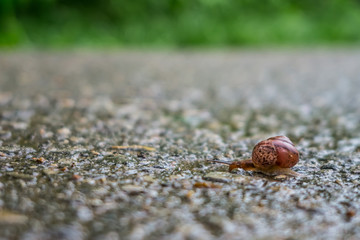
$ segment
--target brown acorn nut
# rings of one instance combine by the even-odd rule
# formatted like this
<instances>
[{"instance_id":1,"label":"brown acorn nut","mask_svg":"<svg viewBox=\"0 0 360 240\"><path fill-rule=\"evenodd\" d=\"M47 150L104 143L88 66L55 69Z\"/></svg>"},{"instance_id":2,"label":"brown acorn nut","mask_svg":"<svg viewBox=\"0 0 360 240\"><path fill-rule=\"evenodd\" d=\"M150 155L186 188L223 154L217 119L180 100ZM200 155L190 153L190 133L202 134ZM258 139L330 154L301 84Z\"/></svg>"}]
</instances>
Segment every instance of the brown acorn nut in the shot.
<instances>
[{"instance_id":1,"label":"brown acorn nut","mask_svg":"<svg viewBox=\"0 0 360 240\"><path fill-rule=\"evenodd\" d=\"M290 139L285 136L275 136L277 137L272 137L258 143L255 146L252 153L252 159L237 161L230 162L226 162L214 160L214 162L224 163L229 165L229 169L230 173L233 169L240 168L249 171L254 171L261 172L267 175L278 175L299 176L299 174L289 169L294 166L298 163L299 159L299 153Z\"/></svg>"}]
</instances>

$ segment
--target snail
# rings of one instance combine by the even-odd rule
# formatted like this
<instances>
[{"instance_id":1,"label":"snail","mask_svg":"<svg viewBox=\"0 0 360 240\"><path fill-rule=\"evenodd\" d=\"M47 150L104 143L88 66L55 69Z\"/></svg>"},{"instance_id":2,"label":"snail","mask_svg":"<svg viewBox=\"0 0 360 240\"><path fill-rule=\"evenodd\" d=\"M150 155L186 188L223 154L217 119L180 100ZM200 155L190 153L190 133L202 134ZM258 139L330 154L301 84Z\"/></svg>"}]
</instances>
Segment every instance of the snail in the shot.
<instances>
[{"instance_id":1,"label":"snail","mask_svg":"<svg viewBox=\"0 0 360 240\"><path fill-rule=\"evenodd\" d=\"M285 136L275 136L262 141L255 145L253 150L251 159L229 162L218 160L211 160L211 161L225 164L229 165L229 173L234 169L239 168L243 169L247 171L253 171L260 172L266 175L285 175L295 177L301 175L290 169L298 163L299 159L299 153L289 138Z\"/></svg>"}]
</instances>

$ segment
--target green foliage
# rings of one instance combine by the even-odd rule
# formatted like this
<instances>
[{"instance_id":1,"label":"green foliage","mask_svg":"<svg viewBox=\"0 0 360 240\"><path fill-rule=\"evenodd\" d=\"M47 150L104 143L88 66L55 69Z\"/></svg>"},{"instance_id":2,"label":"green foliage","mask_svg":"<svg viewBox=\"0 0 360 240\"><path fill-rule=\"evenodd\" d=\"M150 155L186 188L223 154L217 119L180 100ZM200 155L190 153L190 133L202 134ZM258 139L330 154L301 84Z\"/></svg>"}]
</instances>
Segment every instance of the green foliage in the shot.
<instances>
[{"instance_id":1,"label":"green foliage","mask_svg":"<svg viewBox=\"0 0 360 240\"><path fill-rule=\"evenodd\" d=\"M261 45L294 45L346 43L354 44L360 42L360 0L331 0L315 2L308 0L269 0L263 1L241 0L195 0L191 1L179 0L138 0L132 1L122 0L0 0L0 46L31 46L35 47L90 46L170 46L178 47L197 46L238 46Z\"/></svg>"}]
</instances>

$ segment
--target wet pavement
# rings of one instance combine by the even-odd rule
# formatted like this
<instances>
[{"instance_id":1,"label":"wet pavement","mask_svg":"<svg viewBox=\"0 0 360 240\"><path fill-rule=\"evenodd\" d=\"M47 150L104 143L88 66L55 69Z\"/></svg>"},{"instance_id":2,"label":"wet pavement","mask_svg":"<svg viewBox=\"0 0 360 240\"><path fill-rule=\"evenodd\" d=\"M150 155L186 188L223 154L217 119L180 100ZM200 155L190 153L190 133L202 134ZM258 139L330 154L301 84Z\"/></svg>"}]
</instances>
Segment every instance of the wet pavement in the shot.
<instances>
[{"instance_id":1,"label":"wet pavement","mask_svg":"<svg viewBox=\"0 0 360 240\"><path fill-rule=\"evenodd\" d=\"M0 239L360 239L360 50L348 49L344 50L308 50L254 51L248 50L201 52L138 52L130 51L106 52L0 52ZM286 135L294 142L300 153L300 162L292 169L302 175L296 178L271 177L238 169L229 174L225 165L205 161L212 158L227 161L250 158L253 146L259 141L275 135Z\"/></svg>"}]
</instances>

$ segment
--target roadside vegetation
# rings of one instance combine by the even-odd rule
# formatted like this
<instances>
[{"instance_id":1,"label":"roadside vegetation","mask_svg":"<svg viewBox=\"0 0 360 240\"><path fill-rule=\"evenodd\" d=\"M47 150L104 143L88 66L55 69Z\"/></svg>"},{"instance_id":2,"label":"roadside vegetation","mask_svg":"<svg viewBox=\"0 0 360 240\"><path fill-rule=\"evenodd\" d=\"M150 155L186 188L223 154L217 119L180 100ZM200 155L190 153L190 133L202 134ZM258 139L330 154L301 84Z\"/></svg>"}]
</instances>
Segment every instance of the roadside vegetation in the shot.
<instances>
[{"instance_id":1,"label":"roadside vegetation","mask_svg":"<svg viewBox=\"0 0 360 240\"><path fill-rule=\"evenodd\" d=\"M116 0L0 0L0 47L46 47L55 48L84 46L89 47L209 47L248 46L288 46L329 45L346 44L355 45L360 42L360 0L332 0L316 2L308 0L295 1L283 0L254 1L248 0L196 0L192 1L178 0L138 0L134 1Z\"/></svg>"}]
</instances>

